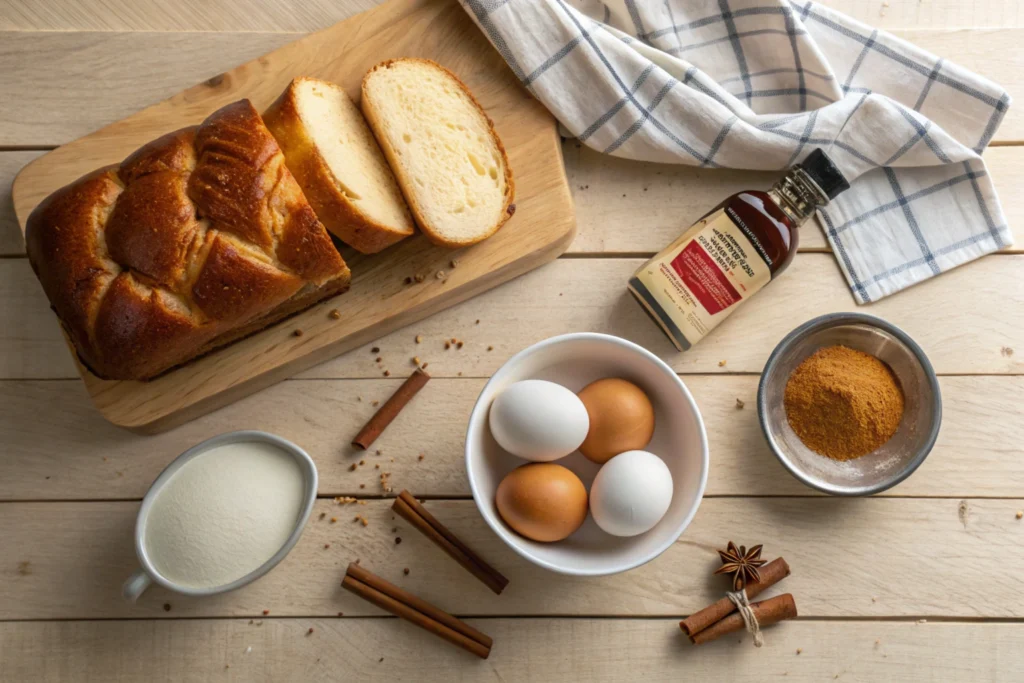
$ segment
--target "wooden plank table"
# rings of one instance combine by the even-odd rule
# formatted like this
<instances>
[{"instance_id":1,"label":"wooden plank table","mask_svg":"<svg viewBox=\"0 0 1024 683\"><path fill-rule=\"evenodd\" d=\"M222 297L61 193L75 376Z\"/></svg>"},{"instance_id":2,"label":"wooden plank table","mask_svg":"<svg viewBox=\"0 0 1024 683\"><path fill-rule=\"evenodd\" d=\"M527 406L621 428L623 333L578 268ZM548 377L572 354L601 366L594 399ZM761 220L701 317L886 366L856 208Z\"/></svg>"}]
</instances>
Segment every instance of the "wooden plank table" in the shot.
<instances>
[{"instance_id":1,"label":"wooden plank table","mask_svg":"<svg viewBox=\"0 0 1024 683\"><path fill-rule=\"evenodd\" d=\"M563 150L578 209L579 236L564 258L522 278L201 419L152 438L126 433L106 424L91 407L40 289L32 276L10 206L9 185L16 171L40 153L237 64L375 4L374 0L177 0L0 0L0 333L0 681L515 680L771 680L1021 680L1024 606L1021 590L1024 457L1024 209L1016 197L1024 166L1024 105L1013 106L986 156L1018 245L863 309L899 324L921 343L941 376L945 418L938 445L917 474L874 499L840 500L817 496L791 478L768 454L752 409L758 373L775 342L796 324L819 313L856 309L819 229L804 227L802 254L769 295L744 308L692 352L677 354L624 292L625 276L709 206L737 188L765 186L773 175L657 166L606 158L568 141ZM544 572L511 553L486 527L472 504L461 461L465 419L484 381L510 354L541 338L582 329L620 334L652 349L683 374L705 415L713 457L707 494L693 525L663 557L630 573L596 579L573 579ZM134 607L120 601L118 587L134 565L131 531L139 501L153 478L174 455L209 435L252 426L276 432L305 446L321 474L319 509L343 520L311 522L300 543L280 567L248 588L214 599L194 602L154 588ZM832 0L826 3L987 75L1024 98L1024 10L1016 0ZM428 362L436 379L378 442L393 485L432 499L429 507L512 579L503 596L493 596L389 511L372 468L348 469L356 458L346 441L399 381L380 377L370 345L397 366L415 354ZM795 571L783 587L796 595L802 617L770 630L760 651L731 637L697 649L684 642L675 621L717 598L722 584L709 578L717 549L731 538L786 557ZM358 557L391 579L460 615L496 639L491 659L479 662L339 590L344 565ZM330 498L339 495L364 496L369 526L353 525ZM443 338L465 339L462 350L443 350ZM391 526L405 542L395 546Z\"/></svg>"}]
</instances>

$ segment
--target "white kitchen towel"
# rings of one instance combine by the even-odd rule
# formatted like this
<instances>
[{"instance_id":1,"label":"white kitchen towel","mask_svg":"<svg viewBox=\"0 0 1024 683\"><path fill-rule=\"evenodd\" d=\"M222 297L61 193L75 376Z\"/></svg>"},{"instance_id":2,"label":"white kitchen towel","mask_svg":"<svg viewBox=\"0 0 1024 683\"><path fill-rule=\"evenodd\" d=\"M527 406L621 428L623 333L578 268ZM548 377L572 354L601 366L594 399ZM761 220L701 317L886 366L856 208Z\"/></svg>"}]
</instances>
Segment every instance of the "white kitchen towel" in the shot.
<instances>
[{"instance_id":1,"label":"white kitchen towel","mask_svg":"<svg viewBox=\"0 0 1024 683\"><path fill-rule=\"evenodd\" d=\"M788 0L460 0L517 76L575 138L598 151L632 159L718 168L784 169L804 158L815 147L824 148L853 186L818 214L858 303L873 301L1013 243L981 154L1009 108L1010 96L995 83L893 36L814 3ZM709 207L724 198L708 197Z\"/></svg>"}]
</instances>

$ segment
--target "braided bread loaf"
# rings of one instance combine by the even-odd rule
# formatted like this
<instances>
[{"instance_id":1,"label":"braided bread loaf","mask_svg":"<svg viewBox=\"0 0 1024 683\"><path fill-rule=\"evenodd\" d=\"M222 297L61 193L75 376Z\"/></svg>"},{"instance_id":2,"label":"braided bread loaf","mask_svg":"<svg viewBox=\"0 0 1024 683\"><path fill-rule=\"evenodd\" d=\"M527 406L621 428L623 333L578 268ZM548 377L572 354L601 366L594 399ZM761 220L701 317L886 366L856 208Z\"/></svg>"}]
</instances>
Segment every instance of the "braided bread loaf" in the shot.
<instances>
[{"instance_id":1,"label":"braided bread loaf","mask_svg":"<svg viewBox=\"0 0 1024 683\"><path fill-rule=\"evenodd\" d=\"M140 148L119 166L100 169L53 193L32 212L25 229L29 260L83 364L102 378L144 380L267 326L322 299L348 289L350 271L290 173L278 145L249 101L244 99L214 112L200 125L168 134Z\"/></svg>"}]
</instances>

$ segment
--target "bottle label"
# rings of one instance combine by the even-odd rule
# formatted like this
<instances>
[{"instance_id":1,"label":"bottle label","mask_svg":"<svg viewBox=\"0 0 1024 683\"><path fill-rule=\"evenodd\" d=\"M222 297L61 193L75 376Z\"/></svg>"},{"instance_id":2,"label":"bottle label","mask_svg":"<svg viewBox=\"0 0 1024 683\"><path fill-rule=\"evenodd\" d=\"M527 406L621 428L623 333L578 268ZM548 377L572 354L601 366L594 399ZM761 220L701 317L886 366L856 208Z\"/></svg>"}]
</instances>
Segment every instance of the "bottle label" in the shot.
<instances>
[{"instance_id":1,"label":"bottle label","mask_svg":"<svg viewBox=\"0 0 1024 683\"><path fill-rule=\"evenodd\" d=\"M670 336L680 350L685 350L705 336L735 310L736 305L760 290L771 278L771 270L760 245L721 208L698 222L671 245L641 267L630 281L629 288L647 310Z\"/></svg>"}]
</instances>

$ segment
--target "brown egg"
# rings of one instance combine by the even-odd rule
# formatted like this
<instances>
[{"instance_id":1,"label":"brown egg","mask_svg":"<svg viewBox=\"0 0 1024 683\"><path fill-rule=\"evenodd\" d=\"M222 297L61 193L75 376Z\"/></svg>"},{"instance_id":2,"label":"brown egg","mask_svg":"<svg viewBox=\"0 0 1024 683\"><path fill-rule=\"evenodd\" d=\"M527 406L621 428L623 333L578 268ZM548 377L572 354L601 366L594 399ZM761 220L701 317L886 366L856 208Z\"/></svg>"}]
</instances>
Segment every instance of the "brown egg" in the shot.
<instances>
[{"instance_id":1,"label":"brown egg","mask_svg":"<svg viewBox=\"0 0 1024 683\"><path fill-rule=\"evenodd\" d=\"M588 497L586 489L579 477L563 466L552 463L530 463L513 470L502 480L497 489L495 498L498 511L503 520L518 533L532 540L544 542L559 541L569 536L583 524L588 512Z\"/></svg>"},{"instance_id":2,"label":"brown egg","mask_svg":"<svg viewBox=\"0 0 1024 683\"><path fill-rule=\"evenodd\" d=\"M588 433L579 450L589 459L598 464L603 464L616 455L627 451L644 449L652 438L655 426L654 409L648 397L637 385L621 378L607 378L593 382L582 389L578 395L588 412L590 425Z\"/></svg>"}]
</instances>

